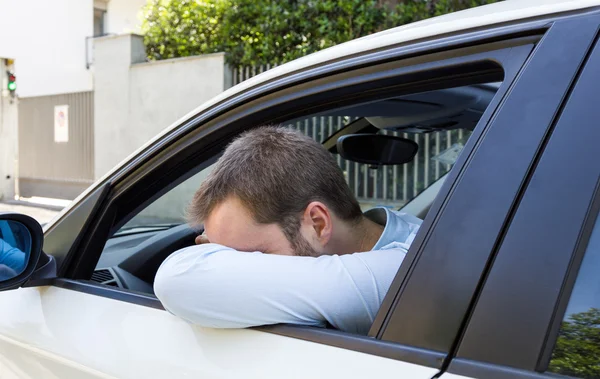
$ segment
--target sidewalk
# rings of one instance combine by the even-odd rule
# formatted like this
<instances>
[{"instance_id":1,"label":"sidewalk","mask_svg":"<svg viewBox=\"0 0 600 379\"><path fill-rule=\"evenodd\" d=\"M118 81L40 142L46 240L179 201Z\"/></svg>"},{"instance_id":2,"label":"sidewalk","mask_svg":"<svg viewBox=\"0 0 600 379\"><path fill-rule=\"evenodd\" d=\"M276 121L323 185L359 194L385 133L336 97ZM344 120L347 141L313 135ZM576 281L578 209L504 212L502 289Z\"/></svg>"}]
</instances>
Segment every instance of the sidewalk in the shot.
<instances>
[{"instance_id":1,"label":"sidewalk","mask_svg":"<svg viewBox=\"0 0 600 379\"><path fill-rule=\"evenodd\" d=\"M31 203L24 201L5 201L0 203L0 212L13 212L25 214L30 216L37 220L41 224L49 222L62 208L59 206L50 206Z\"/></svg>"}]
</instances>

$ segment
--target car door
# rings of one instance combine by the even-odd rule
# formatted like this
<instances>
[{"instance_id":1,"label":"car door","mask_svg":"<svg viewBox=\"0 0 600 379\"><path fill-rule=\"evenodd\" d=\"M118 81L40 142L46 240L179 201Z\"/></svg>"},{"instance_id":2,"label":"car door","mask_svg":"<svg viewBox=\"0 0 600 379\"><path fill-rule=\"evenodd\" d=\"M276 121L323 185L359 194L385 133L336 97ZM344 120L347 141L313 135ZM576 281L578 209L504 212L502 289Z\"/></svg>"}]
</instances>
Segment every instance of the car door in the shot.
<instances>
[{"instance_id":1,"label":"car door","mask_svg":"<svg viewBox=\"0 0 600 379\"><path fill-rule=\"evenodd\" d=\"M150 148L94 190L47 232L45 251L54 254L60 266L58 279L30 282L28 288L0 293L0 335L1 369L16 377L94 377L112 376L125 378L200 377L287 377L394 377L431 378L446 368L461 327L495 245L540 148L540 142L552 126L553 119L596 33L597 21L591 16L532 22L376 52L310 69L265 85L264 94L249 99L246 92L191 119ZM368 336L358 336L333 330L290 326L276 326L247 330L215 330L192 326L165 312L154 296L88 282L108 237L135 212L209 163L232 137L250 125L284 120L331 107L330 102L364 101L428 82L469 84L473 78L503 81L501 86L445 181L380 310ZM527 108L526 118L519 111Z\"/></svg>"},{"instance_id":2,"label":"car door","mask_svg":"<svg viewBox=\"0 0 600 379\"><path fill-rule=\"evenodd\" d=\"M597 84L600 79L600 46L597 42L588 54L552 128L552 132L543 139L543 152L534 163L536 168L529 176L495 252L491 269L484 277L480 294L473 306L448 370L441 378L483 377L490 378L543 378L558 375L580 378L600 378L598 327L600 323L600 280L598 274L600 259L599 191L600 163L597 156L600 137L598 122L600 115L596 102L600 95Z\"/></svg>"}]
</instances>

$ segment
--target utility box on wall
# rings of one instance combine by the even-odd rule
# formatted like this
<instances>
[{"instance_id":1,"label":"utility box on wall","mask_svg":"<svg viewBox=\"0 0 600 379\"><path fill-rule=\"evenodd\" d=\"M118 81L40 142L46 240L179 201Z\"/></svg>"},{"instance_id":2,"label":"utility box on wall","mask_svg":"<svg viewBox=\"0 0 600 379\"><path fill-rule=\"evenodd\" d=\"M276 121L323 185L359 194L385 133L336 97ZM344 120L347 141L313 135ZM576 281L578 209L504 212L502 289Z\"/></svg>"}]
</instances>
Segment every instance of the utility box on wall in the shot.
<instances>
[{"instance_id":1,"label":"utility box on wall","mask_svg":"<svg viewBox=\"0 0 600 379\"><path fill-rule=\"evenodd\" d=\"M0 92L0 200L11 200L15 198L16 190L17 163L18 143L18 116L17 79L15 73L15 63L13 59L0 58L0 74L2 89Z\"/></svg>"}]
</instances>

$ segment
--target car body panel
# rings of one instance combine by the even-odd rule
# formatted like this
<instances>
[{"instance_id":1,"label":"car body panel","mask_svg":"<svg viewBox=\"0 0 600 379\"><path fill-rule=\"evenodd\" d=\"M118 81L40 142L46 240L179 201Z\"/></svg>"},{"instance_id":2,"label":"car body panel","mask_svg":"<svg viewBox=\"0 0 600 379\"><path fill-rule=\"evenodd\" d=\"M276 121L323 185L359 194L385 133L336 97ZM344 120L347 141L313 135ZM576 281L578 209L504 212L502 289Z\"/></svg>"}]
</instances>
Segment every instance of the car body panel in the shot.
<instances>
[{"instance_id":1,"label":"car body panel","mask_svg":"<svg viewBox=\"0 0 600 379\"><path fill-rule=\"evenodd\" d=\"M379 378L431 378L439 370L391 359L258 331L243 329L220 330L193 326L164 311L52 286L25 288L0 293L0 358L0 378L75 378L79 379L112 377L127 378L294 378L363 378L371 376Z\"/></svg>"}]
</instances>

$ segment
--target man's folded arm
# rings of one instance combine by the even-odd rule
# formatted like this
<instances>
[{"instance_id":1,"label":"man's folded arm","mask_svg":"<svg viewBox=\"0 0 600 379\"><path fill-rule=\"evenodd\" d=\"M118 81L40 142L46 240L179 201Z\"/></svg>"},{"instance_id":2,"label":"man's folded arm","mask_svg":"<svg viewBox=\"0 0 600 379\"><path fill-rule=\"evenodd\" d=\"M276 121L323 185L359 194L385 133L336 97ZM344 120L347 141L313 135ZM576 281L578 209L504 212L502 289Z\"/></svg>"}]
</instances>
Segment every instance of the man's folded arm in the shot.
<instances>
[{"instance_id":1,"label":"man's folded arm","mask_svg":"<svg viewBox=\"0 0 600 379\"><path fill-rule=\"evenodd\" d=\"M322 256L318 258L308 257L271 255L258 252L241 252L216 244L204 244L187 248L174 253L165 260L157 272L154 285L156 295L168 311L190 322L208 327L227 328L237 328L284 323L317 326L324 326L326 322L341 330L366 334L389 284L382 286L374 279L372 270L360 256L379 252L361 253L342 256ZM391 268L391 276L387 282L391 281L396 269Z\"/></svg>"}]
</instances>

